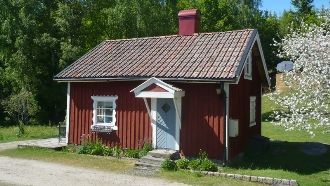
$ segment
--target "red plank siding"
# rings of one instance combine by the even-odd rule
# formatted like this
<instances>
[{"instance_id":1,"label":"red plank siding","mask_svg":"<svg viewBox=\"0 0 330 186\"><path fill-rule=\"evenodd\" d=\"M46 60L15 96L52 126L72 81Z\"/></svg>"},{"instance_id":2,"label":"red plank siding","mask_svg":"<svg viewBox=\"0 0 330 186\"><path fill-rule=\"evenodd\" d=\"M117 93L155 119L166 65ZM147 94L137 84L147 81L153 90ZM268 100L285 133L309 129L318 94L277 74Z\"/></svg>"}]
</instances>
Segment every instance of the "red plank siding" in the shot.
<instances>
[{"instance_id":1,"label":"red plank siding","mask_svg":"<svg viewBox=\"0 0 330 186\"><path fill-rule=\"evenodd\" d=\"M92 123L92 101L91 96L114 95L118 96L116 112L116 117L118 130L110 134L92 135L94 139L101 138L103 142L109 145L119 145L125 148L138 148L143 141L147 141L151 142L152 136L152 131L148 114L142 98L134 98L134 94L129 91L143 82L108 82L98 83L94 82L92 83L71 83L70 131L69 138L69 143L77 144L81 144L81 136L86 135L91 135L90 127ZM216 84L200 84L194 83L190 84L178 83L174 85L186 91L185 95L182 99L182 120L180 146L181 153L187 156L196 156L200 149L207 151L211 158L221 159L223 154L223 127L224 123L223 110L223 101L216 93L216 88L220 85Z\"/></svg>"},{"instance_id":2,"label":"red plank siding","mask_svg":"<svg viewBox=\"0 0 330 186\"><path fill-rule=\"evenodd\" d=\"M188 156L194 156L198 155L199 150L201 149L207 152L210 158L222 159L223 155L223 140L224 133L223 128L224 123L223 110L223 100L216 93L216 89L220 84L197 84L193 83L191 84L177 84L176 86L184 90L185 90L185 95L182 99L182 115L181 138L180 143L181 153Z\"/></svg>"},{"instance_id":3,"label":"red plank siding","mask_svg":"<svg viewBox=\"0 0 330 186\"><path fill-rule=\"evenodd\" d=\"M71 83L71 108L69 143L77 144L81 144L81 137L84 135L92 135L94 139L101 138L104 143L111 146L118 145L122 146L124 148L138 148L138 142L148 140L150 141L151 137L150 121L142 99L135 98L133 94L129 92L132 89L138 85L138 82L111 82L109 83ZM91 133L90 127L92 123L92 115L93 110L92 106L93 102L90 96L110 96L112 95L116 95L118 96L116 112L117 125L119 130L110 134L100 134L96 135ZM143 130L139 130L139 125L141 125ZM140 123L137 121L139 120L143 121Z\"/></svg>"},{"instance_id":4,"label":"red plank siding","mask_svg":"<svg viewBox=\"0 0 330 186\"><path fill-rule=\"evenodd\" d=\"M260 58L253 55L252 59L253 63L252 68L252 80L248 80L244 79L244 71L243 71L240 79L238 85L230 85L230 107L229 105L230 118L239 120L239 137L230 138L229 148L230 148L229 156L232 158L241 153L242 153L248 143L250 137L256 135L261 135L261 81L257 64L261 64ZM256 96L256 125L251 127L249 125L250 98L251 96Z\"/></svg>"}]
</instances>

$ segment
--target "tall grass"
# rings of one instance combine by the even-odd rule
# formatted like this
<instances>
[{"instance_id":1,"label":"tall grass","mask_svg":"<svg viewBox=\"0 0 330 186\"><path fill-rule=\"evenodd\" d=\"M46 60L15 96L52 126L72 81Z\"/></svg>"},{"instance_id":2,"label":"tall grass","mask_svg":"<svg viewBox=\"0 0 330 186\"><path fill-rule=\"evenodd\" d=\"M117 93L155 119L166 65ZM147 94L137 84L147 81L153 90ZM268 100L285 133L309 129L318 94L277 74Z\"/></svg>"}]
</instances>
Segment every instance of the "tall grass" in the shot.
<instances>
[{"instance_id":1,"label":"tall grass","mask_svg":"<svg viewBox=\"0 0 330 186\"><path fill-rule=\"evenodd\" d=\"M41 139L53 137L57 137L58 135L58 128L56 127L50 126L32 125L28 125L26 126L25 127L25 134L21 136L17 134L19 134L19 129L17 126L13 126L5 127L0 126L0 143L14 141L22 140L35 139Z\"/></svg>"}]
</instances>

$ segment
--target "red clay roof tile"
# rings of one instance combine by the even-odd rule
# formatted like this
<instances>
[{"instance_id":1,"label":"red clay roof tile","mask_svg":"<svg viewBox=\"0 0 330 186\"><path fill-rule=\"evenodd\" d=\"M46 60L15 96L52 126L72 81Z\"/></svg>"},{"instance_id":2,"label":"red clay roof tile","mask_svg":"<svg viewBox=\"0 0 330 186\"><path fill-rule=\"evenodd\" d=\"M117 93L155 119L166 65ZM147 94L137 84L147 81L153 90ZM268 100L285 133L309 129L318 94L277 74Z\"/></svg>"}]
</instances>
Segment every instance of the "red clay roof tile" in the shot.
<instances>
[{"instance_id":1,"label":"red clay roof tile","mask_svg":"<svg viewBox=\"0 0 330 186\"><path fill-rule=\"evenodd\" d=\"M250 48L257 31L252 29L212 33L204 33L187 36L176 35L170 36L113 40L108 40L101 43L62 71L53 78L57 80L104 79L144 79L152 77L174 79L183 80L181 79L202 80L213 80L234 79L238 74L240 63L244 62L247 56L247 52Z\"/></svg>"}]
</instances>

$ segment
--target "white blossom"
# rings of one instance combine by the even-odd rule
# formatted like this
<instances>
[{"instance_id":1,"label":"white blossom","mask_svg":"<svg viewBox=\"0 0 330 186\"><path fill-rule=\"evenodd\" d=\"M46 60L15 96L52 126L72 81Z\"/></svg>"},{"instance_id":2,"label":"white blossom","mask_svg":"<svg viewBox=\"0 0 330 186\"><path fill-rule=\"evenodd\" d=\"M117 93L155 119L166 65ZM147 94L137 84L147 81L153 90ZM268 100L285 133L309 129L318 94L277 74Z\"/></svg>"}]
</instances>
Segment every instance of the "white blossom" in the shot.
<instances>
[{"instance_id":1,"label":"white blossom","mask_svg":"<svg viewBox=\"0 0 330 186\"><path fill-rule=\"evenodd\" d=\"M327 132L330 132L329 116L330 118L330 45L330 15L328 11L322 15L324 22L320 25L309 25L302 23L301 29L293 31L282 39L280 43L275 44L281 47L278 56L289 59L294 62L294 66L293 70L285 73L284 82L290 89L284 93L279 93L275 92L269 95L269 98L277 104L281 108L272 113L274 114L275 124L283 126L288 130L304 130L314 137L315 133L315 129Z\"/></svg>"}]
</instances>

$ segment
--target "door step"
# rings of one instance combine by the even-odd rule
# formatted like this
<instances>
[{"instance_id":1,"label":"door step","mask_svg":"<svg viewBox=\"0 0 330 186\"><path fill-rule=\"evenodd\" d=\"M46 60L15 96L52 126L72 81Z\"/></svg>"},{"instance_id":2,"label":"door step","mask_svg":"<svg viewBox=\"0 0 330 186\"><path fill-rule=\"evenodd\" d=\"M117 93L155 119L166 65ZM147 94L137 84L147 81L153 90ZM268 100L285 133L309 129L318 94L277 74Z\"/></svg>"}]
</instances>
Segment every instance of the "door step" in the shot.
<instances>
[{"instance_id":1,"label":"door step","mask_svg":"<svg viewBox=\"0 0 330 186\"><path fill-rule=\"evenodd\" d=\"M175 150L165 149L157 149L150 151L148 154L153 157L157 158L170 159L175 160L180 158L180 156L179 152Z\"/></svg>"},{"instance_id":2,"label":"door step","mask_svg":"<svg viewBox=\"0 0 330 186\"><path fill-rule=\"evenodd\" d=\"M157 149L150 151L147 155L138 160L138 161L139 162L135 163L135 170L138 171L144 171L154 172L160 170L161 166L162 163L167 159L173 159L171 160L179 159L180 157L179 152L174 150L161 149Z\"/></svg>"}]
</instances>

